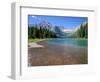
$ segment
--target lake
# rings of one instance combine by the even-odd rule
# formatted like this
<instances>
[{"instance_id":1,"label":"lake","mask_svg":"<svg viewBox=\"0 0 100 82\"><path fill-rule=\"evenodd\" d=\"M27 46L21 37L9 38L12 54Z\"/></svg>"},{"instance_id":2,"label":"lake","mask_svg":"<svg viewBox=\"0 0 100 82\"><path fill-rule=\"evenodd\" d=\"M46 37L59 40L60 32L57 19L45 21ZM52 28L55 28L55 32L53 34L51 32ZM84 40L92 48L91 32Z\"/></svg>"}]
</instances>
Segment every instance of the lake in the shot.
<instances>
[{"instance_id":1,"label":"lake","mask_svg":"<svg viewBox=\"0 0 100 82\"><path fill-rule=\"evenodd\" d=\"M72 46L83 47L87 47L88 45L88 40L87 39L83 39L73 38L53 38L55 39L48 40L48 44L53 44L65 46Z\"/></svg>"},{"instance_id":2,"label":"lake","mask_svg":"<svg viewBox=\"0 0 100 82\"><path fill-rule=\"evenodd\" d=\"M50 39L38 42L38 44L44 46L43 48L28 48L28 62L29 66L42 66L57 65L68 65L83 64L88 64L88 56L87 41L89 41L85 39L71 38L56 38L54 39Z\"/></svg>"}]
</instances>

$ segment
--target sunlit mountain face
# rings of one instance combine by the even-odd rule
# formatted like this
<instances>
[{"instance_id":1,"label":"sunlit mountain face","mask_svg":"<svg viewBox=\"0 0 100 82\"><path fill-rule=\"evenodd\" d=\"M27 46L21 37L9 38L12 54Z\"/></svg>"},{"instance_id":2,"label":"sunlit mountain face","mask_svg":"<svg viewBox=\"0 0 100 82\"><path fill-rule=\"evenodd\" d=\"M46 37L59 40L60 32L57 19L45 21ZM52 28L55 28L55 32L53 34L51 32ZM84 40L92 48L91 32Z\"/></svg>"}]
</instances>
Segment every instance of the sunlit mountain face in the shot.
<instances>
[{"instance_id":1,"label":"sunlit mountain face","mask_svg":"<svg viewBox=\"0 0 100 82\"><path fill-rule=\"evenodd\" d=\"M31 26L35 27L40 28L38 29L42 28L50 30L53 30L53 25L47 21L42 21L42 22L34 24L30 24L29 27L33 27Z\"/></svg>"},{"instance_id":2,"label":"sunlit mountain face","mask_svg":"<svg viewBox=\"0 0 100 82\"><path fill-rule=\"evenodd\" d=\"M51 29L53 28L52 24L47 21L43 21L39 23L39 27L46 29L52 30Z\"/></svg>"}]
</instances>

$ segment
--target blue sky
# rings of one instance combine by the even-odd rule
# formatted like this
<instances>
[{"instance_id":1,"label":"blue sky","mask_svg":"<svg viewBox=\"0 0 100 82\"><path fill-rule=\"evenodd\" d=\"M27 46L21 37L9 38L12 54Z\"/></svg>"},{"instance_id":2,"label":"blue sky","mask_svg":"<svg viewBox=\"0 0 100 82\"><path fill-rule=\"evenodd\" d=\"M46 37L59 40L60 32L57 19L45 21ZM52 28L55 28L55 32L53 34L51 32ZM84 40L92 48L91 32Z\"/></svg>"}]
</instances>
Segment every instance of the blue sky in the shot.
<instances>
[{"instance_id":1,"label":"blue sky","mask_svg":"<svg viewBox=\"0 0 100 82\"><path fill-rule=\"evenodd\" d=\"M66 29L71 29L75 28L81 24L85 22L88 22L88 18L86 17L78 17L64 16L44 16L40 15L42 16L38 15L29 15L28 18L28 22L29 26L31 24L36 24L37 22L37 24L43 21L48 21L49 22L54 26L62 26Z\"/></svg>"}]
</instances>

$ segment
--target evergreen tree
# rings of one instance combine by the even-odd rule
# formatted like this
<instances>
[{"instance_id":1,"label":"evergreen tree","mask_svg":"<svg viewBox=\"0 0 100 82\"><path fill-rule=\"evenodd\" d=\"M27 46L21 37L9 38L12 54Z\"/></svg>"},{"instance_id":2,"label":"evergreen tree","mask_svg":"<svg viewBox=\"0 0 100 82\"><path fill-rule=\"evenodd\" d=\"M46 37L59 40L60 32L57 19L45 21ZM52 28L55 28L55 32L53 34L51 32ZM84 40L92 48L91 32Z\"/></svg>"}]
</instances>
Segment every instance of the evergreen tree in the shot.
<instances>
[{"instance_id":1,"label":"evergreen tree","mask_svg":"<svg viewBox=\"0 0 100 82\"><path fill-rule=\"evenodd\" d=\"M81 23L80 27L77 32L77 37L83 38L87 38L88 36L88 23L84 24L86 25L82 25Z\"/></svg>"},{"instance_id":2,"label":"evergreen tree","mask_svg":"<svg viewBox=\"0 0 100 82\"><path fill-rule=\"evenodd\" d=\"M37 38L53 38L57 37L56 34L57 33L55 33L52 31L51 31L48 29L40 27L41 28L37 28L36 24L35 26L29 27L28 28L28 38L34 38L32 39Z\"/></svg>"}]
</instances>

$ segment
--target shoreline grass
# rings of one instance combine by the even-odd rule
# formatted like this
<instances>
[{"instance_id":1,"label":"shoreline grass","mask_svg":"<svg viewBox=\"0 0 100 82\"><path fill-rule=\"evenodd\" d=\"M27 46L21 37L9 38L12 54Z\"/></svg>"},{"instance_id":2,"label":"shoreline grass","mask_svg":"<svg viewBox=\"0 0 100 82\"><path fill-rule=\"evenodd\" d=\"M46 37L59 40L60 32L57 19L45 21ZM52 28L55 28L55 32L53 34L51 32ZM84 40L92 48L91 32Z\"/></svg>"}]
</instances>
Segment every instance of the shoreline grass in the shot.
<instances>
[{"instance_id":1,"label":"shoreline grass","mask_svg":"<svg viewBox=\"0 0 100 82\"><path fill-rule=\"evenodd\" d=\"M34 38L30 38L29 40L28 38L28 43L36 42L40 42L46 40L48 40L48 38L42 39L38 38L32 39Z\"/></svg>"},{"instance_id":2,"label":"shoreline grass","mask_svg":"<svg viewBox=\"0 0 100 82\"><path fill-rule=\"evenodd\" d=\"M46 38L42 39L38 38L32 39L34 38L30 38L29 40L28 38L28 43L37 42L38 42L46 40L52 40L54 38ZM80 40L89 40L86 38L73 38L71 39ZM70 38L69 37L69 39L70 39Z\"/></svg>"}]
</instances>

